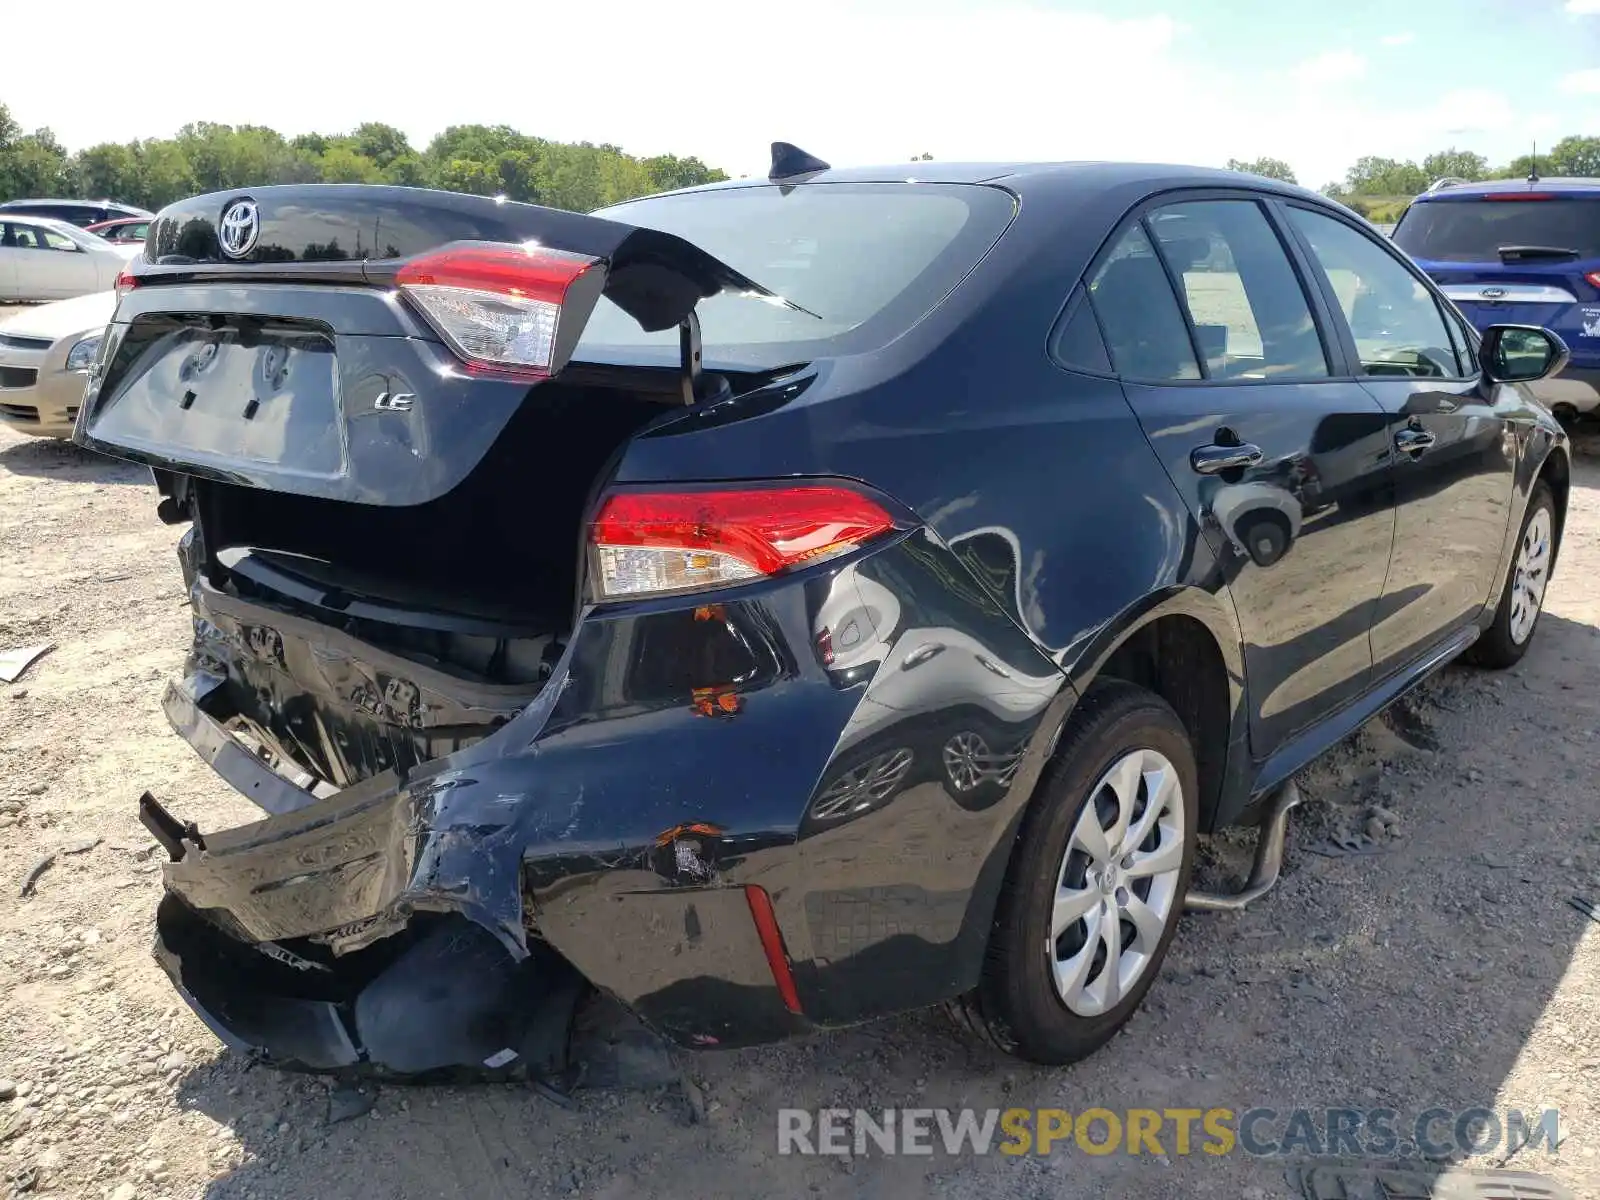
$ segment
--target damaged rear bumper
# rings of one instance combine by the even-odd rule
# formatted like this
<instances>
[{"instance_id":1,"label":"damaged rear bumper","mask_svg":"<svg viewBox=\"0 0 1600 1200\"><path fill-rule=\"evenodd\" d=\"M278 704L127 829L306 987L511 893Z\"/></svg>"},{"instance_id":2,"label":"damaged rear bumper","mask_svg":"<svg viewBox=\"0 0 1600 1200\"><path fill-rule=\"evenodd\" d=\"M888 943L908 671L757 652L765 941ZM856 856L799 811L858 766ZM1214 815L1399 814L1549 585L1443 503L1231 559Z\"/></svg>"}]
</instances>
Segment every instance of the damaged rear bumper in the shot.
<instances>
[{"instance_id":1,"label":"damaged rear bumper","mask_svg":"<svg viewBox=\"0 0 1600 1200\"><path fill-rule=\"evenodd\" d=\"M178 838L158 919L157 957L185 998L224 1042L289 1067L420 1075L461 1070L558 1069L577 995L590 985L615 997L653 1028L685 1046L746 1045L934 1003L974 986L1017 821L1073 696L1057 670L932 541L913 539L853 564L711 608L590 615L579 626L550 683L515 716L451 754L373 775L329 795L300 786L282 742L256 754L234 733L273 734L258 706L273 674L294 673L298 630L266 608L255 609L239 636L220 640L201 607L190 674L169 689L164 706L175 729L267 817L236 829ZM315 653L366 694L394 694L382 654L331 632ZM338 709L331 691L295 719L330 726L336 750L387 738L385 711ZM991 747L992 779L949 776L940 751L976 729ZM705 661L734 662L733 702L702 703L695 673ZM891 588L898 616L883 620ZM415 723L391 734L416 739Z\"/></svg>"}]
</instances>

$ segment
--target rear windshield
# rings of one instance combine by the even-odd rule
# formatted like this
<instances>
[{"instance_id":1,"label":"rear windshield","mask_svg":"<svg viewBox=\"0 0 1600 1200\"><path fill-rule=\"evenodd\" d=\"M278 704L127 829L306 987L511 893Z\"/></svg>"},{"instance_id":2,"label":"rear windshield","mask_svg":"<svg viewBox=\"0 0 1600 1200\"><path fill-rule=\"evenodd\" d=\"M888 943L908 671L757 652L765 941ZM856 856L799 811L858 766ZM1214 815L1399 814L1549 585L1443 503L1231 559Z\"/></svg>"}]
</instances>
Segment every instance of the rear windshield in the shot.
<instances>
[{"instance_id":1,"label":"rear windshield","mask_svg":"<svg viewBox=\"0 0 1600 1200\"><path fill-rule=\"evenodd\" d=\"M1413 257L1424 260L1497 263L1501 246L1535 246L1571 250L1578 258L1600 258L1600 197L1535 200L1446 200L1414 203L1393 234L1395 243Z\"/></svg>"},{"instance_id":2,"label":"rear windshield","mask_svg":"<svg viewBox=\"0 0 1600 1200\"><path fill-rule=\"evenodd\" d=\"M699 311L706 362L733 367L768 367L877 348L899 336L945 297L1003 233L1015 211L1013 195L993 187L963 184L811 184L788 187L761 185L646 198L601 210L593 215L680 235L796 306L780 306L760 297L725 293L700 303ZM677 332L646 333L610 302L602 299L582 336L575 357L597 362L636 357L643 347L667 361L677 361Z\"/></svg>"}]
</instances>

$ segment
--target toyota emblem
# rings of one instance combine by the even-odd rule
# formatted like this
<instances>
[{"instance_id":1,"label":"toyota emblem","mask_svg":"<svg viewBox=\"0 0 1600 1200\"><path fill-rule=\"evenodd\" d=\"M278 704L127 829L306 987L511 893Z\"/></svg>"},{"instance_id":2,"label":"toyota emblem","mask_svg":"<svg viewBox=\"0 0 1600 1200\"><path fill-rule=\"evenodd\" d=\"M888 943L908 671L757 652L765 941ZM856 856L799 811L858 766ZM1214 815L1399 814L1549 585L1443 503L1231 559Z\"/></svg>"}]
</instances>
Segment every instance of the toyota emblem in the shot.
<instances>
[{"instance_id":1,"label":"toyota emblem","mask_svg":"<svg viewBox=\"0 0 1600 1200\"><path fill-rule=\"evenodd\" d=\"M218 236L222 251L230 258L241 259L248 255L255 245L259 234L259 215L257 203L249 199L239 199L228 204L223 210L218 230Z\"/></svg>"}]
</instances>

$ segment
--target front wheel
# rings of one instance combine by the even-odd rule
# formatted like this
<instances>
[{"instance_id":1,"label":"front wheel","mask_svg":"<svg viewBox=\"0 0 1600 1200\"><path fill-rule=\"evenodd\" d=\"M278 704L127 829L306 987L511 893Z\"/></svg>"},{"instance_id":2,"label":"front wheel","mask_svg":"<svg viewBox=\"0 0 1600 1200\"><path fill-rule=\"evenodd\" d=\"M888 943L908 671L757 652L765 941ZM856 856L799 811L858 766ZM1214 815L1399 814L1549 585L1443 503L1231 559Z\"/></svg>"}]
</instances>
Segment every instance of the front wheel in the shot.
<instances>
[{"instance_id":1,"label":"front wheel","mask_svg":"<svg viewBox=\"0 0 1600 1200\"><path fill-rule=\"evenodd\" d=\"M1099 684L1083 698L1022 825L1002 892L981 985L957 1005L957 1018L1007 1052L1051 1066L1079 1060L1102 1046L1132 1015L1157 974L1181 914L1192 865L1197 816L1197 779L1193 751L1183 724L1161 698L1125 683Z\"/></svg>"},{"instance_id":2,"label":"front wheel","mask_svg":"<svg viewBox=\"0 0 1600 1200\"><path fill-rule=\"evenodd\" d=\"M1547 484L1539 480L1532 490L1508 576L1492 623L1468 651L1466 657L1476 664L1495 669L1509 668L1519 662L1531 643L1542 608L1558 544L1553 496Z\"/></svg>"}]
</instances>

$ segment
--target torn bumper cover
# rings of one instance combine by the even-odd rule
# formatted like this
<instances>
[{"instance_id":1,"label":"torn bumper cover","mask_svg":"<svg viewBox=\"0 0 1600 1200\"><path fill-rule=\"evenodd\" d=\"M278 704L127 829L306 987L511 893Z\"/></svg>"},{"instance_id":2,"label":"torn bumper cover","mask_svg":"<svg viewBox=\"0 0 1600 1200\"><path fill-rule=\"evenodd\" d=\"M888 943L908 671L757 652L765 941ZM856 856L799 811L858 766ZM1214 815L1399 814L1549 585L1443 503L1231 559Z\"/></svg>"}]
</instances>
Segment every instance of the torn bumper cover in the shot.
<instances>
[{"instance_id":1,"label":"torn bumper cover","mask_svg":"<svg viewBox=\"0 0 1600 1200\"><path fill-rule=\"evenodd\" d=\"M219 603L197 582L195 654L164 702L173 727L237 790L271 815L239 828L201 834L178 815L147 809L169 851L156 954L187 1000L225 1041L285 1066L417 1075L464 1070L559 1069L577 996L591 985L682 1046L743 1046L937 1003L975 986L1015 828L1073 698L1057 671L929 540L896 544L860 562L710 608L586 616L543 689L506 719L376 646L238 599ZM993 750L981 779L951 776L945 748L976 730ZM881 599L897 588L900 623L875 647L863 634L862 589ZM704 700L697 673L737 651L736 690ZM307 790L305 762L348 764L359 781ZM829 649L850 631L870 668Z\"/></svg>"},{"instance_id":2,"label":"torn bumper cover","mask_svg":"<svg viewBox=\"0 0 1600 1200\"><path fill-rule=\"evenodd\" d=\"M156 957L189 1005L225 1044L287 1068L416 1077L524 1070L543 1077L562 1073L574 1009L591 981L616 995L661 1031L690 1046L784 1037L806 1027L775 989L745 891L713 880L711 860L656 836L628 849L626 836L586 837L580 802L562 804L557 830L535 797L506 785L506 774L526 776L528 757L486 754L474 765L429 764L403 783L390 771L321 799L275 772L205 709L225 704L226 684L201 673L171 685L164 702L171 723L226 780L274 815L244 827L204 835L151 801L142 814L174 858L164 866L165 895L157 913ZM546 895L538 930L527 904L540 881Z\"/></svg>"},{"instance_id":3,"label":"torn bumper cover","mask_svg":"<svg viewBox=\"0 0 1600 1200\"><path fill-rule=\"evenodd\" d=\"M271 771L200 707L196 687L217 689L218 680L192 676L168 689L165 704L171 722L227 780L278 816L206 838L145 796L140 816L173 858L163 869L167 891L157 911L156 957L186 1001L225 1044L287 1067L318 1071L355 1070L411 1076L473 1069L561 1073L572 1014L585 983L575 969L550 947L523 937L518 897L519 862L504 836L475 837L451 828L429 837L414 798L390 772L322 800Z\"/></svg>"}]
</instances>

